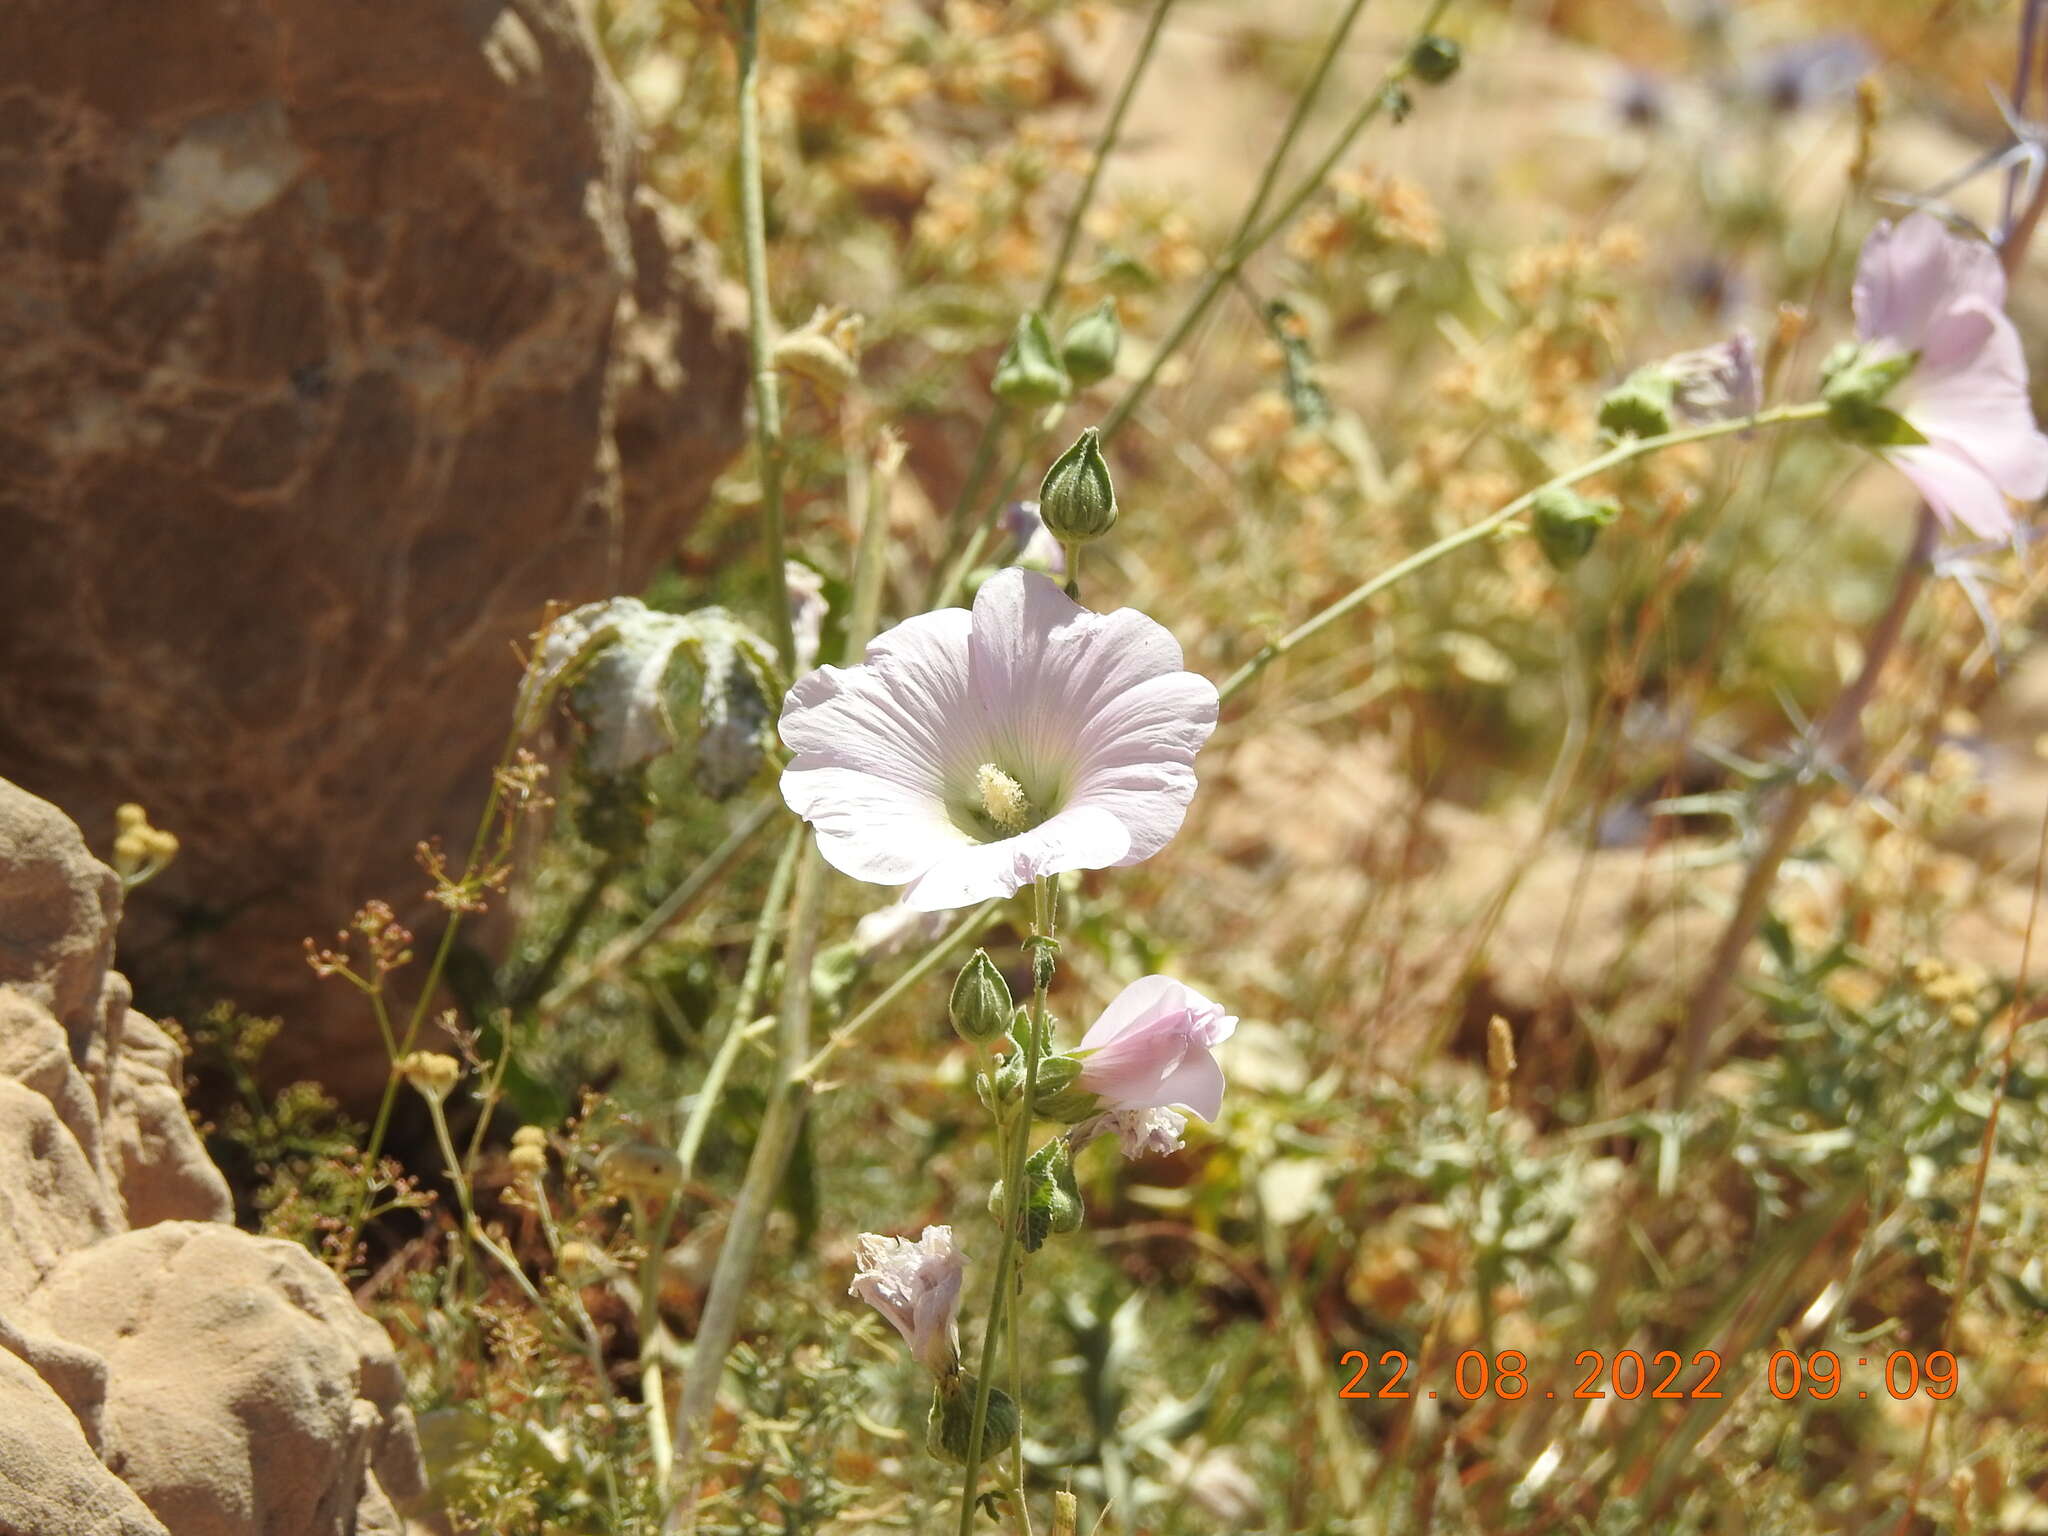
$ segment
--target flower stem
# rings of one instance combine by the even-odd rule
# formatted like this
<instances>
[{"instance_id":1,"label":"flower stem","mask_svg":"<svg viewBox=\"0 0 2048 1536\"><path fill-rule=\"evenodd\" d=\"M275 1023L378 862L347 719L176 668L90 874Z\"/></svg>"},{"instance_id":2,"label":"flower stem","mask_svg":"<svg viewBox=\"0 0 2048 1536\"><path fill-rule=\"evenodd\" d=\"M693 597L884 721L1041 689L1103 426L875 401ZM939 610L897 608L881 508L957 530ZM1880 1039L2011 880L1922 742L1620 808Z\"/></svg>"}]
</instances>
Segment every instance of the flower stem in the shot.
<instances>
[{"instance_id":1,"label":"flower stem","mask_svg":"<svg viewBox=\"0 0 2048 1536\"><path fill-rule=\"evenodd\" d=\"M672 1533L696 1530L699 1450L733 1341L761 1239L809 1103L795 1074L810 1050L811 974L822 912L823 866L815 841L804 842L798 860L789 936L784 955L784 976L775 1078L768 1091L767 1106L728 1225L708 1290L674 1427L675 1463L681 1478L662 1530Z\"/></svg>"},{"instance_id":2,"label":"flower stem","mask_svg":"<svg viewBox=\"0 0 2048 1536\"><path fill-rule=\"evenodd\" d=\"M778 383L773 352L773 320L768 290L764 195L761 168L759 92L759 0L742 0L738 33L738 145L744 264L748 298L756 441L772 615L772 633L785 673L793 674L795 657L793 620L785 575L785 529L782 480L785 459Z\"/></svg>"},{"instance_id":3,"label":"flower stem","mask_svg":"<svg viewBox=\"0 0 2048 1536\"><path fill-rule=\"evenodd\" d=\"M1009 1154L1004 1187L1003 1235L984 1325L984 1334L965 1462L958 1530L960 1536L972 1536L973 1516L983 1455L987 1413L999 1340L1003 1334L1005 1309L1015 1301L1011 1294L1018 1259L1026 1196L1025 1181L1040 1053L1047 1011L1047 990L1041 979L1044 974L1034 953L1034 989L1031 1022L1024 1045L1023 1096L1016 1110L1017 1123L1007 1149ZM1050 880L1041 877L1034 885L1034 938L1051 938L1052 919ZM1020 1502L1025 1498L1020 1477L1016 1495Z\"/></svg>"},{"instance_id":4,"label":"flower stem","mask_svg":"<svg viewBox=\"0 0 2048 1536\"><path fill-rule=\"evenodd\" d=\"M1106 444L1147 398L1165 364L1187 341L1218 297L1232 284L1245 264L1281 229L1320 188L1332 168L1350 148L1357 137L1396 97L1401 83L1412 71L1413 47L1405 47L1312 170L1283 201L1279 210L1262 224L1257 222L1304 122L1307 109L1342 46L1361 6L1355 0L1330 36L1279 143L1269 157L1258 186L1234 237L1141 375L1101 423L1101 436ZM1451 0L1433 0L1414 36L1417 40L1433 31Z\"/></svg>"},{"instance_id":5,"label":"flower stem","mask_svg":"<svg viewBox=\"0 0 2048 1536\"><path fill-rule=\"evenodd\" d=\"M1175 0L1156 0L1143 37L1096 144L1082 188L1070 210L1038 304L1041 311L1050 311L1058 300L1069 261L1104 167L1114 148L1138 85L1147 68L1165 20ZM1354 10L1364 0L1353 0Z\"/></svg>"},{"instance_id":6,"label":"flower stem","mask_svg":"<svg viewBox=\"0 0 2048 1536\"><path fill-rule=\"evenodd\" d=\"M1438 540L1373 576L1280 638L1269 643L1227 679L1218 692L1225 701L1255 679L1271 663L1399 581L1458 550L1491 538L1527 511L1546 492L1565 488L1662 449L1762 428L1820 420L1828 408L1817 402L1775 408L1752 416L1623 441L1610 450L1527 491L1484 518Z\"/></svg>"}]
</instances>

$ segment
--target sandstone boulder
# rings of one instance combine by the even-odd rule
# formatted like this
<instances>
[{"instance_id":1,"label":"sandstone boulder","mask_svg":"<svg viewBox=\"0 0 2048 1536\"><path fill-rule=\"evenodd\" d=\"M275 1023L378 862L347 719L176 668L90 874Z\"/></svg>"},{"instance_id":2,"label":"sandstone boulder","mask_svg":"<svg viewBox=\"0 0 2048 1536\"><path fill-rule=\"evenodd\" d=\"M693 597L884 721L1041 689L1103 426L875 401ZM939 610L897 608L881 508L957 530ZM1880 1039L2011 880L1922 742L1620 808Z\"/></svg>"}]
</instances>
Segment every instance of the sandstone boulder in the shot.
<instances>
[{"instance_id":1,"label":"sandstone boulder","mask_svg":"<svg viewBox=\"0 0 2048 1536\"><path fill-rule=\"evenodd\" d=\"M184 841L184 856L133 901L123 952L151 1012L189 1012L221 995L292 1020L277 1049L281 1071L350 1064L324 1027L368 1032L356 997L317 987L300 957L301 937L331 934L365 898L389 899L416 929L431 927L413 846L435 834L466 846L510 712L516 643L535 629L548 599L585 600L635 585L666 552L741 439L744 351L734 297L686 219L638 186L630 121L573 0L228 0L96 6L90 22L56 0L11 6L0 72L0 657L0 774L55 797L98 839L121 801L138 800ZM66 908L47 913L50 932L75 935L53 986L100 963L105 924L73 923ZM70 1025L69 994L45 1000Z\"/></svg>"},{"instance_id":2,"label":"sandstone boulder","mask_svg":"<svg viewBox=\"0 0 2048 1536\"><path fill-rule=\"evenodd\" d=\"M0 1536L168 1536L165 1527L97 1457L67 1405L26 1362L0 1346Z\"/></svg>"},{"instance_id":3,"label":"sandstone boulder","mask_svg":"<svg viewBox=\"0 0 2048 1536\"><path fill-rule=\"evenodd\" d=\"M400 1374L383 1330L360 1313L334 1276L301 1247L216 1224L170 1221L121 1235L73 1254L48 1277L22 1312L27 1326L101 1355L109 1367L101 1446L107 1463L177 1536L336 1536L396 1521L388 1499L419 1493L422 1476Z\"/></svg>"},{"instance_id":4,"label":"sandstone boulder","mask_svg":"<svg viewBox=\"0 0 2048 1536\"><path fill-rule=\"evenodd\" d=\"M106 968L120 901L120 883L87 853L76 829L51 807L0 780L0 1536L369 1536L403 1529L393 1502L421 1491L417 1442L390 1344L331 1273L302 1249L233 1229L227 1185L210 1162L181 1102L181 1056L173 1036L130 1008L126 981Z\"/></svg>"}]
</instances>

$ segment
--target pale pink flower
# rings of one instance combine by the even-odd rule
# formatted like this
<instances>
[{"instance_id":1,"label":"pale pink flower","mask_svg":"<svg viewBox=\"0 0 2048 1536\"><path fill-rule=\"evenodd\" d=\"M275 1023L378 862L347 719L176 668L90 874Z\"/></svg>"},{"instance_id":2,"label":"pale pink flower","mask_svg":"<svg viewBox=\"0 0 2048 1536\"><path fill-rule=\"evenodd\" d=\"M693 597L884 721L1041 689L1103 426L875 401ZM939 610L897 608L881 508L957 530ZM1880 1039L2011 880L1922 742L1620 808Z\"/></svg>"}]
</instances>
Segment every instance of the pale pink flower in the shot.
<instances>
[{"instance_id":1,"label":"pale pink flower","mask_svg":"<svg viewBox=\"0 0 2048 1536\"><path fill-rule=\"evenodd\" d=\"M1068 870L1129 866L1158 853L1178 830L1196 786L1192 763L1217 722L1218 692L1208 680L1182 669L1181 647L1161 625L1130 609L1100 615L1080 607L1044 576L1011 567L987 579L969 611L953 607L906 620L872 641L860 666L819 668L791 688L781 713L781 737L795 754L780 781L785 800L816 829L823 858L849 876L884 885L906 885L903 905L921 911L945 910L1013 893L1035 879Z\"/></svg>"},{"instance_id":2,"label":"pale pink flower","mask_svg":"<svg viewBox=\"0 0 2048 1536\"><path fill-rule=\"evenodd\" d=\"M1238 1021L1218 1005L1175 979L1154 975L1132 982L1113 1000L1086 1033L1074 1053L1082 1062L1074 1086L1099 1097L1105 1110L1141 1110L1180 1106L1208 1122L1220 1113L1225 1078L1209 1050L1231 1036Z\"/></svg>"},{"instance_id":3,"label":"pale pink flower","mask_svg":"<svg viewBox=\"0 0 2048 1536\"><path fill-rule=\"evenodd\" d=\"M2007 284L1996 253L1980 242L1957 236L1930 214L1916 213L1896 224L1880 224L1864 244L1852 297L1859 331L1864 341L1886 351L1917 354L1917 363L1883 402L1928 441L1922 444L1881 448L1945 522L1959 521L1983 537L2005 537L2014 528L2008 497L2032 502L2048 491L2048 439L2036 427L2027 391L2027 373L2019 337L2003 309Z\"/></svg>"},{"instance_id":4,"label":"pale pink flower","mask_svg":"<svg viewBox=\"0 0 2048 1536\"><path fill-rule=\"evenodd\" d=\"M964 1274L964 1256L954 1245L951 1226L925 1227L917 1243L898 1237L863 1234L856 1240L857 1272L848 1291L873 1306L902 1336L916 1358L937 1375L949 1374L958 1364L957 1317Z\"/></svg>"},{"instance_id":5,"label":"pale pink flower","mask_svg":"<svg viewBox=\"0 0 2048 1536\"><path fill-rule=\"evenodd\" d=\"M1168 1155L1182 1148L1187 1118L1173 1109L1155 1107L1146 1109L1122 1109L1106 1111L1076 1125L1068 1134L1070 1144L1077 1151L1102 1135L1116 1135L1125 1159Z\"/></svg>"}]
</instances>

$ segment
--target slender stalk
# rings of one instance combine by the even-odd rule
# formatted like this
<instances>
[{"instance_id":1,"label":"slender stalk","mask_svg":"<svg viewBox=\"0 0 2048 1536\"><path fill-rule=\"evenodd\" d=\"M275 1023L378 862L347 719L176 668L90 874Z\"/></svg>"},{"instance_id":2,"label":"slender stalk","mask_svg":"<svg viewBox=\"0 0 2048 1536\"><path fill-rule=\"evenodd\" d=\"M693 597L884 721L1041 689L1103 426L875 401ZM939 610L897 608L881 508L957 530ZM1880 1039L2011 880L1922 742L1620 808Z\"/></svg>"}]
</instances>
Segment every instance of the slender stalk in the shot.
<instances>
[{"instance_id":1,"label":"slender stalk","mask_svg":"<svg viewBox=\"0 0 2048 1536\"><path fill-rule=\"evenodd\" d=\"M1550 491L1567 488L1639 458L1663 449L1757 429L1818 420L1826 416L1826 407L1818 402L1774 408L1753 416L1677 430L1651 437L1624 440L1612 449L1529 490L1482 519L1440 539L1373 576L1277 640L1269 643L1227 679L1218 692L1225 701L1255 679L1267 666L1397 582L1460 549L1489 539L1530 509L1538 498Z\"/></svg>"},{"instance_id":2,"label":"slender stalk","mask_svg":"<svg viewBox=\"0 0 2048 1536\"><path fill-rule=\"evenodd\" d=\"M826 1091L817 1078L834 1056L857 1036L869 1022L893 1008L903 995L955 955L972 938L980 934L1003 904L999 897L982 904L960 920L942 938L869 1004L836 1029L795 1075L796 1083L814 1086L816 1092Z\"/></svg>"},{"instance_id":3,"label":"slender stalk","mask_svg":"<svg viewBox=\"0 0 2048 1536\"><path fill-rule=\"evenodd\" d=\"M958 1529L960 1536L972 1536L973 1514L984 1448L987 1412L1005 1309L1015 1301L1011 1295L1018 1259L1025 1198L1026 1169L1039 1062L1045 1029L1047 993L1034 955L1034 989L1031 1023L1024 1046L1023 1092L1010 1145L1004 1192L1004 1231L987 1311L965 1462ZM1051 938L1050 881L1042 878L1034 883L1034 936ZM1020 1483L1016 1496L1021 1501L1025 1496Z\"/></svg>"},{"instance_id":4,"label":"slender stalk","mask_svg":"<svg viewBox=\"0 0 2048 1536\"><path fill-rule=\"evenodd\" d=\"M710 1282L673 1433L680 1484L663 1528L668 1533L696 1530L701 1441L738 1327L739 1316L764 1230L801 1127L807 1097L795 1083L795 1072L810 1050L811 973L822 909L824 867L814 841L806 840L799 855L788 944L785 948L776 1080L770 1089L768 1103Z\"/></svg>"},{"instance_id":5,"label":"slender stalk","mask_svg":"<svg viewBox=\"0 0 2048 1536\"><path fill-rule=\"evenodd\" d=\"M1165 20L1175 0L1156 0L1147 27L1094 147L1084 182L1068 213L1036 307L1049 314L1058 301L1069 264L1105 166L1114 151L1136 90L1149 64ZM999 399L986 419L972 455L969 472L957 496L946 525L952 538L978 500L1012 409ZM977 531L970 553L952 565L933 602L940 607L957 584L959 572L971 569L987 536ZM998 509L1007 497L1007 491L995 499Z\"/></svg>"},{"instance_id":6,"label":"slender stalk","mask_svg":"<svg viewBox=\"0 0 2048 1536\"><path fill-rule=\"evenodd\" d=\"M739 990L722 1036L678 1144L679 1186L658 1211L643 1215L643 1252L638 1280L638 1321L642 1386L659 1495L666 1501L672 1488L673 1448L667 1410L658 1302L662 1259L684 1195L681 1186L691 1178L704 1135L743 1043L766 977L768 961L806 830L800 823L790 829L770 879Z\"/></svg>"},{"instance_id":7,"label":"slender stalk","mask_svg":"<svg viewBox=\"0 0 2048 1536\"><path fill-rule=\"evenodd\" d=\"M1049 312L1058 300L1069 261L1104 167L1115 148L1126 115L1148 65L1165 19L1176 0L1156 0L1138 49L1096 143L1082 188L1069 213L1039 301L1040 310ZM1354 11L1364 0L1353 0Z\"/></svg>"},{"instance_id":8,"label":"slender stalk","mask_svg":"<svg viewBox=\"0 0 2048 1536\"><path fill-rule=\"evenodd\" d=\"M744 855L782 807L777 797L769 796L754 804L736 821L724 840L692 870L632 931L611 943L586 967L548 992L539 1003L542 1013L556 1013L595 982L618 973L661 934L688 915ZM545 981L545 969L538 978Z\"/></svg>"},{"instance_id":9,"label":"slender stalk","mask_svg":"<svg viewBox=\"0 0 2048 1536\"><path fill-rule=\"evenodd\" d=\"M1304 108L1300 102L1285 134L1268 161L1253 203L1233 240L1211 268L1200 289L1139 377L1100 425L1103 441L1110 440L1147 398L1167 360L1183 346L1219 296L1236 278L1241 269L1320 189L1329 172L1354 143L1358 135L1394 101L1401 83L1412 72L1413 47L1406 48L1386 70L1378 87L1371 91L1309 174L1296 184L1274 216L1255 226L1257 211L1263 207L1301 124ZM1353 21L1355 5L1331 36L1316 67L1311 90L1319 86ZM1414 36L1418 39L1432 32L1452 0L1433 0Z\"/></svg>"},{"instance_id":10,"label":"slender stalk","mask_svg":"<svg viewBox=\"0 0 2048 1536\"><path fill-rule=\"evenodd\" d=\"M713 1111L722 1097L724 1084L748 1035L765 977L779 918L787 902L797 860L808 830L800 823L790 828L770 879L735 1003L677 1145L683 1178L691 1177Z\"/></svg>"},{"instance_id":11,"label":"slender stalk","mask_svg":"<svg viewBox=\"0 0 2048 1536\"><path fill-rule=\"evenodd\" d=\"M772 632L785 672L793 674L795 657L793 621L785 574L784 461L779 387L773 352L773 319L768 290L765 205L761 167L759 91L760 64L759 51L760 0L742 0L738 38L738 144L744 262L749 305L749 331L755 413L755 433L772 613Z\"/></svg>"},{"instance_id":12,"label":"slender stalk","mask_svg":"<svg viewBox=\"0 0 2048 1536\"><path fill-rule=\"evenodd\" d=\"M1689 1102L1708 1059L1711 1034L1739 968L1741 956L1763 914L1779 870L1804 825L1808 813L1830 782L1820 765L1852 756L1863 710L1873 695L1881 674L1903 634L1907 618L1925 580L1939 527L1933 511L1923 503L1919 510L1914 537L1899 570L1888 606L1874 626L1860 671L1835 702L1815 733L1810 749L1812 759L1797 780L1784 791L1763 844L1748 866L1734 906L1722 929L1690 1003L1680 1035L1680 1068L1673 1087L1671 1106L1680 1110Z\"/></svg>"}]
</instances>

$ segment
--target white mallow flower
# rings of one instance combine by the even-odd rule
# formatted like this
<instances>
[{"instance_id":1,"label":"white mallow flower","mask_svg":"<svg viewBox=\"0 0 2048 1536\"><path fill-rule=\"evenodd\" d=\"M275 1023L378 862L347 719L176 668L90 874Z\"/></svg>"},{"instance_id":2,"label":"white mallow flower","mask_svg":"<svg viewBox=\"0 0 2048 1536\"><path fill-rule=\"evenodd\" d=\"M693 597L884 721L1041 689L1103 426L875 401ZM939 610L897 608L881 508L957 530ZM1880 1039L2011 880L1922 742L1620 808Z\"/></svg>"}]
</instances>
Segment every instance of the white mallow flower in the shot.
<instances>
[{"instance_id":1,"label":"white mallow flower","mask_svg":"<svg viewBox=\"0 0 2048 1536\"><path fill-rule=\"evenodd\" d=\"M1183 669L1180 646L1165 628L1131 609L1099 614L1080 607L1043 575L1011 567L985 581L971 611L952 607L909 619L876 638L857 667L822 667L799 680L783 703L781 737L795 755L780 780L786 802L815 828L824 859L853 878L906 888L902 904L919 911L946 910L1013 893L1038 878L1068 870L1131 866L1158 852L1178 831L1197 785L1192 762L1218 720L1218 692L1208 680Z\"/></svg>"},{"instance_id":2,"label":"white mallow flower","mask_svg":"<svg viewBox=\"0 0 2048 1536\"><path fill-rule=\"evenodd\" d=\"M899 1332L917 1359L936 1375L949 1376L958 1366L957 1318L964 1275L964 1255L955 1247L951 1226L925 1227L919 1240L862 1233L856 1242L857 1270L848 1292L873 1306Z\"/></svg>"}]
</instances>

